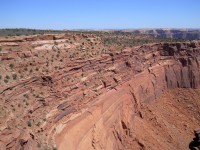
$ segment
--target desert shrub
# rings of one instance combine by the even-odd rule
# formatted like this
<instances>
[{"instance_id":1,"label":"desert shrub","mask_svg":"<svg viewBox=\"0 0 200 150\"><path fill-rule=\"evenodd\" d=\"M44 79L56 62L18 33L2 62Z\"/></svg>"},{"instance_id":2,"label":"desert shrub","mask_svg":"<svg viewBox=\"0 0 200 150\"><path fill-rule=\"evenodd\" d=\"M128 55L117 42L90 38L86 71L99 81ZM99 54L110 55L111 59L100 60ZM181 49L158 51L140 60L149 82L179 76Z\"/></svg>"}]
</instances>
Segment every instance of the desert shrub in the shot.
<instances>
[{"instance_id":1,"label":"desert shrub","mask_svg":"<svg viewBox=\"0 0 200 150\"><path fill-rule=\"evenodd\" d=\"M32 127L32 124L30 120L28 122L27 120L27 125L30 127Z\"/></svg>"},{"instance_id":2,"label":"desert shrub","mask_svg":"<svg viewBox=\"0 0 200 150\"><path fill-rule=\"evenodd\" d=\"M29 98L28 94L24 94L23 96L28 99Z\"/></svg>"},{"instance_id":3,"label":"desert shrub","mask_svg":"<svg viewBox=\"0 0 200 150\"><path fill-rule=\"evenodd\" d=\"M3 80L5 81L3 82L8 83L8 80L6 79Z\"/></svg>"},{"instance_id":4,"label":"desert shrub","mask_svg":"<svg viewBox=\"0 0 200 150\"><path fill-rule=\"evenodd\" d=\"M12 76L14 81L15 80L17 79L17 74L13 74Z\"/></svg>"},{"instance_id":5,"label":"desert shrub","mask_svg":"<svg viewBox=\"0 0 200 150\"><path fill-rule=\"evenodd\" d=\"M14 64L10 64L9 66L12 70L14 68Z\"/></svg>"},{"instance_id":6,"label":"desert shrub","mask_svg":"<svg viewBox=\"0 0 200 150\"><path fill-rule=\"evenodd\" d=\"M7 74L5 78L8 80L10 79L10 78Z\"/></svg>"}]
</instances>

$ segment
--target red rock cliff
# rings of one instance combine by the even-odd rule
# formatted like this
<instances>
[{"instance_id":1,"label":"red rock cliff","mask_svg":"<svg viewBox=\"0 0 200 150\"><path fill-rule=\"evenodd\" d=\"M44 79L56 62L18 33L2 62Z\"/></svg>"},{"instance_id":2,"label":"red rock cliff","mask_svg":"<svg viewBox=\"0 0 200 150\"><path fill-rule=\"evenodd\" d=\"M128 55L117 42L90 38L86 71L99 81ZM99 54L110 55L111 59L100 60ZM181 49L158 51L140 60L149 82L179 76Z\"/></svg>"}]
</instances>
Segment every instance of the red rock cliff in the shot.
<instances>
[{"instance_id":1,"label":"red rock cliff","mask_svg":"<svg viewBox=\"0 0 200 150\"><path fill-rule=\"evenodd\" d=\"M140 108L141 104L154 100L169 88L198 88L200 83L199 60L199 43L175 43L171 44L165 43L163 44L147 45L133 49L125 50L120 54L114 54L106 57L109 61L105 63L106 65L105 69L111 71L113 76L112 80L105 81L104 85L105 89L107 83L110 90L95 98L82 109L67 119L59 125L57 127L55 139L59 149L104 149L124 149L131 138L134 138L133 124L135 116L140 116ZM101 69L101 62L99 66ZM95 64L93 61L91 64Z\"/></svg>"},{"instance_id":2,"label":"red rock cliff","mask_svg":"<svg viewBox=\"0 0 200 150\"><path fill-rule=\"evenodd\" d=\"M126 149L126 147L135 137L133 129L134 121L136 116L142 117L141 115L140 108L143 103L147 103L157 98L168 89L175 88L197 88L200 84L199 60L200 46L200 42L186 42L184 43L166 43L146 45L141 46L130 49L125 49L121 52L117 53L107 53L95 58L83 61L77 60L67 64L58 71L53 72L48 76L37 76L15 83L0 88L0 98L4 104L8 104L18 96L36 89L44 89L46 94L45 98L37 97L37 101L31 102L31 107L23 113L23 120L31 119L35 122L39 116L45 116L48 121L39 126L35 126L31 129L27 130L12 127L12 122L20 122L11 115L4 117L6 123L1 123L1 133L0 148L20 149L21 146L25 149L37 149L36 140L42 139L48 144L53 144L60 150L75 150L104 149L109 150ZM141 144L135 140L135 141L140 148ZM69 82L72 78L74 82Z\"/></svg>"}]
</instances>

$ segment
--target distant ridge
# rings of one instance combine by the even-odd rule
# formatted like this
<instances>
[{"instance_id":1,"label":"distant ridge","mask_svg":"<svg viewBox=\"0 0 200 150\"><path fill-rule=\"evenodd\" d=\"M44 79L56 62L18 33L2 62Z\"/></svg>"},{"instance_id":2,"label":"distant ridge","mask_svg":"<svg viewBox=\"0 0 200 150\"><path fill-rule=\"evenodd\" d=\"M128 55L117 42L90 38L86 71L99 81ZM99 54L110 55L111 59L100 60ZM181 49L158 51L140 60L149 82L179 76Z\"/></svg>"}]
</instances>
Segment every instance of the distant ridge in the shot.
<instances>
[{"instance_id":1,"label":"distant ridge","mask_svg":"<svg viewBox=\"0 0 200 150\"><path fill-rule=\"evenodd\" d=\"M145 35L150 36L163 38L167 38L184 39L193 40L200 39L200 28L179 28L181 29L173 28L150 28L132 29L65 29L61 30L47 29L35 29L17 28L13 29L7 28L9 29L0 29L0 36L14 36L27 35L46 34L56 34L70 32L122 32Z\"/></svg>"}]
</instances>

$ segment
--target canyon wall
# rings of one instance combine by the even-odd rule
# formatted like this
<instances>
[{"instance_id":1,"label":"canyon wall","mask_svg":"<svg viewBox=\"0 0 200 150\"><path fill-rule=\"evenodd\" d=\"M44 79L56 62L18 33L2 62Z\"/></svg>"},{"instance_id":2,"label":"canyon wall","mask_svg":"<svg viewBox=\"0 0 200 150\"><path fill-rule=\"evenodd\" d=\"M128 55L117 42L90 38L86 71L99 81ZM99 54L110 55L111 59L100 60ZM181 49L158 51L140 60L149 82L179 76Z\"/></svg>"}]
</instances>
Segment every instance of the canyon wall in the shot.
<instances>
[{"instance_id":1,"label":"canyon wall","mask_svg":"<svg viewBox=\"0 0 200 150\"><path fill-rule=\"evenodd\" d=\"M60 150L68 150L111 149L128 149L133 146L136 149L143 149L143 145L136 139L133 128L135 116L143 118L139 108L144 104L156 99L168 89L175 88L198 88L200 84L199 58L200 50L200 41L193 42L177 43L167 43L151 44L125 49L120 52L107 53L87 60L74 60L67 63L59 69L46 75L42 74L32 77L0 87L0 99L2 105L16 105L19 98L26 97L30 93L34 95L33 91L42 91L45 97L37 96L29 96L29 103L22 112L17 118L15 113L2 109L2 118L0 126L0 149L39 149L41 140L45 146L51 145ZM23 51L24 55L17 54L13 51L12 54L29 58L35 56L35 52L44 48L49 48L46 44L43 48L41 45L49 41L33 43L38 45L27 55L26 51ZM23 122L28 122L30 128L22 128ZM2 61L8 60L12 55L1 57ZM57 40L57 48L64 49ZM21 42L30 43L27 39L23 39L17 43ZM37 121L44 119L43 123L38 125ZM31 126L29 123L31 119Z\"/></svg>"},{"instance_id":2,"label":"canyon wall","mask_svg":"<svg viewBox=\"0 0 200 150\"><path fill-rule=\"evenodd\" d=\"M142 149L142 146L134 135L133 124L134 126L134 117L137 116L142 117L141 115L140 108L143 104L156 99L164 92L168 89L175 88L198 88L200 83L199 60L199 50L198 43L189 43L179 44L181 43L169 44L161 44L145 47L140 47L139 52L144 51L149 54L144 54L144 62L142 67L140 64L135 64L134 54L135 50L131 50L128 52L129 56L123 61L126 65L127 75L127 82L120 84L97 98L93 100L93 102L87 105L87 108L81 111L73 117L68 119L66 123L59 126L59 130L56 134L55 139L59 149L99 149L128 149L129 146L134 147L137 149ZM116 67L120 64L115 63ZM132 73L137 71L140 73ZM117 70L118 66L114 69ZM121 72L120 69L117 71Z\"/></svg>"},{"instance_id":3,"label":"canyon wall","mask_svg":"<svg viewBox=\"0 0 200 150\"><path fill-rule=\"evenodd\" d=\"M136 30L132 32L134 33L148 35L156 37L167 38L184 39L189 39L193 40L196 39L200 39L200 30L198 29L143 29L139 30Z\"/></svg>"}]
</instances>

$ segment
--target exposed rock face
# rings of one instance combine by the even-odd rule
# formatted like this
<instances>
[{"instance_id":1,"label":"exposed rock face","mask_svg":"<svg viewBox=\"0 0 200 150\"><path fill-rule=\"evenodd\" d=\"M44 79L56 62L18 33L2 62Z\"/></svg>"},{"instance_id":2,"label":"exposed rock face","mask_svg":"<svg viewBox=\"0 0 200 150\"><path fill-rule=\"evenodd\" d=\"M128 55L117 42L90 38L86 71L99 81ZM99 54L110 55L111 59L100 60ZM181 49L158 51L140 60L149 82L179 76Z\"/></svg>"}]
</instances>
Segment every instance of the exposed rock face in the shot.
<instances>
[{"instance_id":1,"label":"exposed rock face","mask_svg":"<svg viewBox=\"0 0 200 150\"><path fill-rule=\"evenodd\" d=\"M72 150L107 149L105 150L129 149L128 145L135 140L138 145L138 149L144 149L144 146L135 137L134 130L134 122L136 117L142 117L141 111L141 107L144 103L148 103L157 98L168 89L179 88L198 88L200 84L200 72L199 68L200 56L200 42L176 43L165 43L146 45L133 48L128 48L119 53L109 53L87 60L75 60L57 71L53 72L47 76L37 76L15 83L0 88L0 99L4 105L13 102L16 97L19 97L34 90L44 90L45 97L38 96L34 101L31 101L31 106L23 111L23 116L24 120L31 120L34 124L32 128L28 129L15 129L13 121L19 122L18 118L14 118L12 113L9 115L2 115L4 119L0 125L0 149L18 149L22 148L27 149L37 149L37 142L41 139L45 141L47 145L54 145L60 150L64 150L68 149ZM46 116L47 121L41 125L35 125L38 118L44 115ZM73 78L73 82L69 82L69 78ZM27 125L31 126L29 121Z\"/></svg>"},{"instance_id":2,"label":"exposed rock face","mask_svg":"<svg viewBox=\"0 0 200 150\"><path fill-rule=\"evenodd\" d=\"M148 35L154 36L156 37L169 38L186 39L200 39L200 30L196 29L198 30L187 29L183 30L184 29L143 29L139 30L135 30L132 32L136 33Z\"/></svg>"},{"instance_id":3,"label":"exposed rock face","mask_svg":"<svg viewBox=\"0 0 200 150\"><path fill-rule=\"evenodd\" d=\"M125 68L129 70L126 77L129 78L127 82L123 83L115 88L100 96L92 103L88 105L86 110L82 111L74 118L69 120L68 125L62 125L58 127L63 129L59 131L56 136L56 142L59 149L64 149L67 147L70 149L124 149L127 143L127 139L134 137L133 128L135 116L140 116L140 106L142 103L146 103L159 97L166 89L173 88L197 88L200 83L199 77L200 77L198 64L199 64L198 56L199 54L197 47L198 43L184 43L181 47L177 48L180 43L173 44L154 45L146 47L140 47L139 53L143 50L150 55L145 55L148 61L144 60L142 68L143 72L133 75L135 64L134 57L134 52L132 51L124 63L129 65ZM195 45L195 49L191 49L190 45ZM144 68L146 64L149 68ZM73 137L72 142L70 139ZM125 56L128 53L124 53Z\"/></svg>"},{"instance_id":4,"label":"exposed rock face","mask_svg":"<svg viewBox=\"0 0 200 150\"><path fill-rule=\"evenodd\" d=\"M163 44L141 47L137 52L145 55L142 59L139 58L140 62L144 61L139 71L143 70L142 72L137 74L134 68L137 66L134 56L134 52L135 50L128 53L122 53L127 58L124 62L124 66L121 68L116 67L115 70L121 73L125 67L127 71L126 77L128 82L122 83L115 88L100 96L83 111L68 122L65 128L62 124L63 129L56 134L56 141L59 149L65 149L66 145L70 149L123 149L126 144L126 137L132 137L134 136L132 132L134 121L134 117L140 115L140 106L142 103L146 103L157 98L168 88L197 88L200 83L199 77L200 77L198 64L199 64L198 56L199 54L197 47L198 43L185 43L180 46L182 47L177 48L180 43L176 43L174 44ZM191 49L190 45L195 45L195 49ZM74 142L70 142L72 137Z\"/></svg>"}]
</instances>

